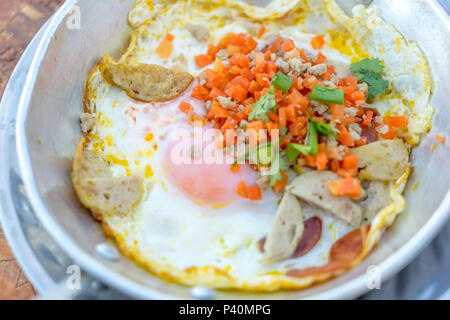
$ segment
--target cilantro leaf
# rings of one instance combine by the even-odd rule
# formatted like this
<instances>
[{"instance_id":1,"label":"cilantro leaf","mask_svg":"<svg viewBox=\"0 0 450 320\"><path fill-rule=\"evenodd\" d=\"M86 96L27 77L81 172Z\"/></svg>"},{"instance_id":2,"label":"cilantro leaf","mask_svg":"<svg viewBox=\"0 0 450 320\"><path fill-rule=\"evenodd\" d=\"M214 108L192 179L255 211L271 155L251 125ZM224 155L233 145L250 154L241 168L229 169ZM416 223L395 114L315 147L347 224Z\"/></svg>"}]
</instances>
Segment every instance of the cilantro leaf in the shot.
<instances>
[{"instance_id":1,"label":"cilantro leaf","mask_svg":"<svg viewBox=\"0 0 450 320\"><path fill-rule=\"evenodd\" d=\"M383 80L380 76L373 72L368 70L360 70L360 71L357 75L358 80L367 83L369 87L368 95L369 99L371 99L375 97L378 93L384 94L386 91L387 86L388 88L389 83L387 80Z\"/></svg>"},{"instance_id":2,"label":"cilantro leaf","mask_svg":"<svg viewBox=\"0 0 450 320\"><path fill-rule=\"evenodd\" d=\"M276 103L274 91L274 87L272 86L271 86L268 92L259 99L252 107L252 111L248 117L249 121L251 121L257 119L263 120L264 122L268 122L269 120L267 113L272 110L275 111L276 107Z\"/></svg>"},{"instance_id":3,"label":"cilantro leaf","mask_svg":"<svg viewBox=\"0 0 450 320\"><path fill-rule=\"evenodd\" d=\"M351 65L350 70L355 74L358 79L358 81L367 83L369 88L368 94L368 98L372 99L378 94L384 94L389 84L389 82L381 78L380 73L384 72L384 67L381 63L381 60L377 58L373 59L368 59L366 58L362 60Z\"/></svg>"},{"instance_id":4,"label":"cilantro leaf","mask_svg":"<svg viewBox=\"0 0 450 320\"><path fill-rule=\"evenodd\" d=\"M363 70L371 71L377 74L382 73L384 70L384 66L381 64L381 60L377 58L373 59L370 59L366 58L358 62L353 63L351 66L350 70L354 73L358 73Z\"/></svg>"}]
</instances>

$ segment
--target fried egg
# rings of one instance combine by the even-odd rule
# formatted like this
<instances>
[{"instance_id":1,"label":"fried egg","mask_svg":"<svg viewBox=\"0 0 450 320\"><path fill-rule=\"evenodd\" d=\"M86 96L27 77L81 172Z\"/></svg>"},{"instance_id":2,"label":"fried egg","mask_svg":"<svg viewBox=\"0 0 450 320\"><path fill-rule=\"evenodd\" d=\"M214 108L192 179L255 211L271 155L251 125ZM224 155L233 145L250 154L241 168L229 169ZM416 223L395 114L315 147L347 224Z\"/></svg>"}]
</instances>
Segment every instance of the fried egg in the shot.
<instances>
[{"instance_id":1,"label":"fried egg","mask_svg":"<svg viewBox=\"0 0 450 320\"><path fill-rule=\"evenodd\" d=\"M203 102L191 97L192 91L198 80L194 81L186 91L174 100L160 103L146 103L133 100L120 88L110 85L103 77L98 64L91 72L86 87L86 111L96 115L96 126L90 134L90 149L109 162L114 178L137 174L145 179L143 198L128 216L103 216L104 226L116 242L122 253L156 275L186 285L204 285L216 288L261 291L303 288L341 273L364 258L376 244L385 229L393 223L396 216L406 205L401 195L409 173L409 168L399 180L391 183L391 204L379 212L371 223L357 257L351 264L337 270L324 270L293 276L288 270L318 270L330 261L330 250L335 242L355 229L324 211L313 207L303 208L303 218L319 217L322 223L320 241L304 256L268 264L261 261L260 241L269 233L281 195L270 190L265 192L261 201L252 201L239 197L235 190L240 180L254 186L257 176L247 163L236 173L231 171L229 158L219 164L194 161L204 156L209 140L196 139L206 128L189 126L187 115L179 110L180 101L188 102L200 116L207 112ZM375 7L356 6L353 11L353 18L346 15L333 0L273 0L267 8L256 7L235 0L195 1L165 1L155 4L149 0L137 0L127 17L133 29L130 46L119 61L134 62L181 68L197 77L200 71L193 58L206 51L209 43L215 43L229 32L253 33L256 26L264 25L267 31L257 42L264 44L277 33L294 40L296 46L317 53L310 45L311 39L318 34L323 34L327 45L320 50L330 59L338 64L348 65L365 57L378 57L383 60L390 85L387 95L377 97L374 103L381 114L393 113L407 116L410 120L408 128L403 135L411 145L418 143L420 135L429 129L433 110L429 103L431 92L431 80L426 59L416 44L407 42L395 28L383 21ZM199 22L210 30L209 42L200 42L185 28L185 24ZM174 36L173 45L174 49L169 59L162 59L156 52L158 45L168 32ZM192 163L180 165L173 160L178 153L191 157ZM190 139L179 145L179 132L185 132Z\"/></svg>"}]
</instances>

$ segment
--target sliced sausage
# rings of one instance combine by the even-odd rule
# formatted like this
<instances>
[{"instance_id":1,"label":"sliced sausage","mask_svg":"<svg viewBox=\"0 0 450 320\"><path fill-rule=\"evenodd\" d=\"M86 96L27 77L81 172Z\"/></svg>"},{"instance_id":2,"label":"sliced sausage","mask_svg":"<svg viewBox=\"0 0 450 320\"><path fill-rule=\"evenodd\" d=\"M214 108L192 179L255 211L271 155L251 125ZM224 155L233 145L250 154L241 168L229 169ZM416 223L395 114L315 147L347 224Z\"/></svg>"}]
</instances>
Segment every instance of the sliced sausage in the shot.
<instances>
[{"instance_id":1,"label":"sliced sausage","mask_svg":"<svg viewBox=\"0 0 450 320\"><path fill-rule=\"evenodd\" d=\"M107 162L92 151L86 149L87 140L83 136L78 145L73 164L73 170L71 175L74 188L81 202L86 208L90 209L96 219L101 220L104 215L119 215L121 216L129 214L133 206L137 204L142 196L143 184L143 179L135 175L118 178L114 178Z\"/></svg>"},{"instance_id":2,"label":"sliced sausage","mask_svg":"<svg viewBox=\"0 0 450 320\"><path fill-rule=\"evenodd\" d=\"M393 140L386 140L374 142L357 148L350 149L350 152L358 156L358 168L364 168L360 171L359 178L367 180L373 180L390 181L398 179L405 171L408 164L409 154L408 150L403 141L399 139Z\"/></svg>"},{"instance_id":3,"label":"sliced sausage","mask_svg":"<svg viewBox=\"0 0 450 320\"><path fill-rule=\"evenodd\" d=\"M362 207L363 217L365 223L372 221L373 219L379 211L389 205L392 201L391 202L389 183L382 181L367 181L367 192L368 196L366 200L360 203L361 207Z\"/></svg>"},{"instance_id":4,"label":"sliced sausage","mask_svg":"<svg viewBox=\"0 0 450 320\"><path fill-rule=\"evenodd\" d=\"M263 261L272 262L280 261L289 257L293 254L304 231L302 212L300 204L296 197L287 191L284 195L276 214L274 222L265 242L264 248Z\"/></svg>"},{"instance_id":5,"label":"sliced sausage","mask_svg":"<svg viewBox=\"0 0 450 320\"><path fill-rule=\"evenodd\" d=\"M186 90L193 80L192 75L180 69L169 69L158 65L142 64L123 64L111 63L111 61L107 61L101 65L102 73L106 80L113 85L125 90L129 96L135 99L146 102L162 102L172 100L179 96L182 92Z\"/></svg>"},{"instance_id":6,"label":"sliced sausage","mask_svg":"<svg viewBox=\"0 0 450 320\"><path fill-rule=\"evenodd\" d=\"M321 208L333 214L338 218L346 222L355 227L359 227L361 222L361 208L348 197L336 197L330 194L326 187L326 183L340 179L338 175L330 171L313 171L301 175L292 182L290 191L302 200Z\"/></svg>"}]
</instances>

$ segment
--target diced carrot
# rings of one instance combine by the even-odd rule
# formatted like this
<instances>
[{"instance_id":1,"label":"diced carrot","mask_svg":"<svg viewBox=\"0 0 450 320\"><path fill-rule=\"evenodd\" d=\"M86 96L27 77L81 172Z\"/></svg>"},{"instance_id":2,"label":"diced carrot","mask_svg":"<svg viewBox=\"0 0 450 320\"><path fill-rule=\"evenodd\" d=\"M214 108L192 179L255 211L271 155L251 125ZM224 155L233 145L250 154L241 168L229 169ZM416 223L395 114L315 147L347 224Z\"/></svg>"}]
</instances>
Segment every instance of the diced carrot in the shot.
<instances>
[{"instance_id":1,"label":"diced carrot","mask_svg":"<svg viewBox=\"0 0 450 320\"><path fill-rule=\"evenodd\" d=\"M173 43L172 45L173 38L174 37L169 34L168 33L164 39L163 39L159 45L156 50L156 52L160 57L164 59L168 59L171 55L173 50Z\"/></svg>"},{"instance_id":2,"label":"diced carrot","mask_svg":"<svg viewBox=\"0 0 450 320\"><path fill-rule=\"evenodd\" d=\"M278 123L276 123L272 121L268 121L266 124L266 125L268 132L272 139L279 139L279 128Z\"/></svg>"},{"instance_id":3,"label":"diced carrot","mask_svg":"<svg viewBox=\"0 0 450 320\"><path fill-rule=\"evenodd\" d=\"M214 70L217 74L219 72L223 72L225 70L225 66L221 60L217 58L216 57L214 66Z\"/></svg>"},{"instance_id":4,"label":"diced carrot","mask_svg":"<svg viewBox=\"0 0 450 320\"><path fill-rule=\"evenodd\" d=\"M303 62L307 63L310 62L306 56L305 51L306 50L303 49L299 50L300 57L303 61Z\"/></svg>"},{"instance_id":5,"label":"diced carrot","mask_svg":"<svg viewBox=\"0 0 450 320\"><path fill-rule=\"evenodd\" d=\"M192 97L196 98L200 100L205 100L203 101L209 100L208 93L209 95L209 90L204 87L201 85L197 85L193 90Z\"/></svg>"},{"instance_id":6,"label":"diced carrot","mask_svg":"<svg viewBox=\"0 0 450 320\"><path fill-rule=\"evenodd\" d=\"M230 117L230 113L217 102L215 100L211 105L211 107L208 113L207 118L211 120L215 118L226 118Z\"/></svg>"},{"instance_id":7,"label":"diced carrot","mask_svg":"<svg viewBox=\"0 0 450 320\"><path fill-rule=\"evenodd\" d=\"M297 114L295 105L293 104L291 104L286 107L286 115L288 122L295 122Z\"/></svg>"},{"instance_id":8,"label":"diced carrot","mask_svg":"<svg viewBox=\"0 0 450 320\"><path fill-rule=\"evenodd\" d=\"M345 79L345 84L346 86L350 86L356 88L357 88L358 80L357 78L353 76L350 76Z\"/></svg>"},{"instance_id":9,"label":"diced carrot","mask_svg":"<svg viewBox=\"0 0 450 320\"><path fill-rule=\"evenodd\" d=\"M322 63L326 61L327 57L325 56L320 52L319 52L316 58L316 62L315 60L314 65L317 65Z\"/></svg>"},{"instance_id":10,"label":"diced carrot","mask_svg":"<svg viewBox=\"0 0 450 320\"><path fill-rule=\"evenodd\" d=\"M270 120L277 123L279 122L279 118L277 114L273 112L268 112L267 114Z\"/></svg>"},{"instance_id":11,"label":"diced carrot","mask_svg":"<svg viewBox=\"0 0 450 320\"><path fill-rule=\"evenodd\" d=\"M312 90L316 84L319 85L323 85L315 76L311 75L307 75L304 79L303 81L303 85L304 87L310 89L308 90Z\"/></svg>"},{"instance_id":12,"label":"diced carrot","mask_svg":"<svg viewBox=\"0 0 450 320\"><path fill-rule=\"evenodd\" d=\"M364 115L364 120L362 122L363 125L369 126L371 123L373 118L374 112L370 110L367 110Z\"/></svg>"},{"instance_id":13,"label":"diced carrot","mask_svg":"<svg viewBox=\"0 0 450 320\"><path fill-rule=\"evenodd\" d=\"M358 164L358 159L357 155L350 154L345 156L344 155L342 162L342 168L348 170L352 169L357 168Z\"/></svg>"},{"instance_id":14,"label":"diced carrot","mask_svg":"<svg viewBox=\"0 0 450 320\"><path fill-rule=\"evenodd\" d=\"M226 95L223 91L215 87L214 88L213 87L209 93L209 97L212 99L216 99L220 96L221 96L225 97Z\"/></svg>"},{"instance_id":15,"label":"diced carrot","mask_svg":"<svg viewBox=\"0 0 450 320\"><path fill-rule=\"evenodd\" d=\"M236 190L239 195L244 198L248 198L247 187L244 181L241 181L238 185Z\"/></svg>"},{"instance_id":16,"label":"diced carrot","mask_svg":"<svg viewBox=\"0 0 450 320\"><path fill-rule=\"evenodd\" d=\"M251 94L253 94L256 92L254 91L259 91L263 88L262 87L257 81L253 80L250 83L249 88L250 89L248 89Z\"/></svg>"},{"instance_id":17,"label":"diced carrot","mask_svg":"<svg viewBox=\"0 0 450 320\"><path fill-rule=\"evenodd\" d=\"M261 191L259 187L260 186L249 186L248 188L247 186L247 191L248 199L255 201L258 200L262 200Z\"/></svg>"},{"instance_id":18,"label":"diced carrot","mask_svg":"<svg viewBox=\"0 0 450 320\"><path fill-rule=\"evenodd\" d=\"M236 61L237 59L237 63L240 67L245 68L243 67L248 67L250 62L250 59L246 56L240 54L240 55L237 56Z\"/></svg>"},{"instance_id":19,"label":"diced carrot","mask_svg":"<svg viewBox=\"0 0 450 320\"><path fill-rule=\"evenodd\" d=\"M306 122L307 122L305 117L298 117L295 121L289 125L289 133L294 137L303 136L305 132L303 129L306 127Z\"/></svg>"},{"instance_id":20,"label":"diced carrot","mask_svg":"<svg viewBox=\"0 0 450 320\"><path fill-rule=\"evenodd\" d=\"M288 103L297 105L301 108L298 109L303 112L306 111L307 108L309 104L309 99L302 95L299 91L294 88L295 89L292 89L288 97Z\"/></svg>"},{"instance_id":21,"label":"diced carrot","mask_svg":"<svg viewBox=\"0 0 450 320\"><path fill-rule=\"evenodd\" d=\"M248 54L255 50L258 44L257 41L250 36L248 36L245 41L243 49L243 53L246 54Z\"/></svg>"},{"instance_id":22,"label":"diced carrot","mask_svg":"<svg viewBox=\"0 0 450 320\"><path fill-rule=\"evenodd\" d=\"M266 31L266 29L264 25L261 25L258 33L258 37L257 35L258 38L262 38L263 34L264 35Z\"/></svg>"},{"instance_id":23,"label":"diced carrot","mask_svg":"<svg viewBox=\"0 0 450 320\"><path fill-rule=\"evenodd\" d=\"M344 91L344 95L347 97L348 97L355 91L357 90L352 86L339 86L338 89Z\"/></svg>"},{"instance_id":24,"label":"diced carrot","mask_svg":"<svg viewBox=\"0 0 450 320\"><path fill-rule=\"evenodd\" d=\"M199 126L197 125L203 126L207 123L206 119L192 111L188 111L188 122L190 125Z\"/></svg>"},{"instance_id":25,"label":"diced carrot","mask_svg":"<svg viewBox=\"0 0 450 320\"><path fill-rule=\"evenodd\" d=\"M363 136L360 139L355 142L356 143L356 147L359 147L367 144L368 140L367 137Z\"/></svg>"},{"instance_id":26,"label":"diced carrot","mask_svg":"<svg viewBox=\"0 0 450 320\"><path fill-rule=\"evenodd\" d=\"M361 91L355 91L351 93L349 97L349 100L355 102L353 103L359 102L356 104L360 105L365 103L365 94Z\"/></svg>"},{"instance_id":27,"label":"diced carrot","mask_svg":"<svg viewBox=\"0 0 450 320\"><path fill-rule=\"evenodd\" d=\"M329 182L326 186L329 191L332 195L337 197L344 196L350 196L355 199L359 198L361 191L361 186L360 181L356 178L346 178L338 180Z\"/></svg>"},{"instance_id":28,"label":"diced carrot","mask_svg":"<svg viewBox=\"0 0 450 320\"><path fill-rule=\"evenodd\" d=\"M234 99L239 102L243 102L247 97L248 91L244 88L235 84L228 89L225 90L225 94L226 92L228 96Z\"/></svg>"},{"instance_id":29,"label":"diced carrot","mask_svg":"<svg viewBox=\"0 0 450 320\"><path fill-rule=\"evenodd\" d=\"M224 138L224 146L227 146L234 145L236 140L236 131L233 127L233 129L225 129L227 130L222 129L223 134Z\"/></svg>"},{"instance_id":30,"label":"diced carrot","mask_svg":"<svg viewBox=\"0 0 450 320\"><path fill-rule=\"evenodd\" d=\"M316 50L320 50L318 49L322 48L325 43L323 36L319 35L318 35L311 39L311 46Z\"/></svg>"},{"instance_id":31,"label":"diced carrot","mask_svg":"<svg viewBox=\"0 0 450 320\"><path fill-rule=\"evenodd\" d=\"M286 39L281 46L284 52L287 52L291 51L296 48L294 41L291 39Z\"/></svg>"},{"instance_id":32,"label":"diced carrot","mask_svg":"<svg viewBox=\"0 0 450 320\"><path fill-rule=\"evenodd\" d=\"M376 131L378 132L380 137L384 139L391 140L395 138L396 134L396 129L388 125L384 124L380 125L381 126L376 127ZM386 130L385 126L387 126L387 132Z\"/></svg>"},{"instance_id":33,"label":"diced carrot","mask_svg":"<svg viewBox=\"0 0 450 320\"><path fill-rule=\"evenodd\" d=\"M248 91L250 83L250 80L242 76L236 76L231 82L233 85L240 86L246 90L247 91Z\"/></svg>"},{"instance_id":34,"label":"diced carrot","mask_svg":"<svg viewBox=\"0 0 450 320\"><path fill-rule=\"evenodd\" d=\"M328 163L328 158L326 154L326 152L322 151L323 152L319 152L316 156L316 166L317 170L322 170L326 169L326 167Z\"/></svg>"},{"instance_id":35,"label":"diced carrot","mask_svg":"<svg viewBox=\"0 0 450 320\"><path fill-rule=\"evenodd\" d=\"M335 67L332 65L328 65L327 68L327 72L321 76L323 80L330 81L332 78L333 73L335 73Z\"/></svg>"},{"instance_id":36,"label":"diced carrot","mask_svg":"<svg viewBox=\"0 0 450 320\"><path fill-rule=\"evenodd\" d=\"M282 180L280 180L276 181L275 186L274 184L273 189L275 192L279 192L281 191L286 187L287 183L288 176L287 175L283 170L280 170L281 176L282 176Z\"/></svg>"},{"instance_id":37,"label":"diced carrot","mask_svg":"<svg viewBox=\"0 0 450 320\"><path fill-rule=\"evenodd\" d=\"M436 135L436 140L443 145L445 145L446 140L444 139L446 138L441 135Z\"/></svg>"},{"instance_id":38,"label":"diced carrot","mask_svg":"<svg viewBox=\"0 0 450 320\"><path fill-rule=\"evenodd\" d=\"M266 64L265 72L271 76L273 76L278 70L278 66L272 61L267 61Z\"/></svg>"},{"instance_id":39,"label":"diced carrot","mask_svg":"<svg viewBox=\"0 0 450 320\"><path fill-rule=\"evenodd\" d=\"M211 43L209 44L208 45L207 54L213 58L214 60L216 57L216 55L219 50L220 49L213 44Z\"/></svg>"},{"instance_id":40,"label":"diced carrot","mask_svg":"<svg viewBox=\"0 0 450 320\"><path fill-rule=\"evenodd\" d=\"M336 147L328 147L326 150L327 157L332 160L340 160L339 149Z\"/></svg>"},{"instance_id":41,"label":"diced carrot","mask_svg":"<svg viewBox=\"0 0 450 320\"><path fill-rule=\"evenodd\" d=\"M241 166L241 164L235 164L237 165L232 165L230 166L230 170L234 173L238 172Z\"/></svg>"},{"instance_id":42,"label":"diced carrot","mask_svg":"<svg viewBox=\"0 0 450 320\"><path fill-rule=\"evenodd\" d=\"M277 52L280 48L281 44L283 40L284 39L280 36L278 36L276 40L271 44L270 43L269 49L273 52Z\"/></svg>"},{"instance_id":43,"label":"diced carrot","mask_svg":"<svg viewBox=\"0 0 450 320\"><path fill-rule=\"evenodd\" d=\"M339 168L336 173L343 178L350 178L355 177L358 173L358 172L357 168L351 169L347 169Z\"/></svg>"},{"instance_id":44,"label":"diced carrot","mask_svg":"<svg viewBox=\"0 0 450 320\"><path fill-rule=\"evenodd\" d=\"M255 55L255 59L254 57L255 63L255 67L259 72L263 72L265 69L265 59L264 54L260 52L256 52Z\"/></svg>"},{"instance_id":45,"label":"diced carrot","mask_svg":"<svg viewBox=\"0 0 450 320\"><path fill-rule=\"evenodd\" d=\"M345 146L350 147L354 147L355 143L351 135L345 127L346 126L340 125L338 129L340 130L338 137L338 141Z\"/></svg>"},{"instance_id":46,"label":"diced carrot","mask_svg":"<svg viewBox=\"0 0 450 320\"><path fill-rule=\"evenodd\" d=\"M268 74L264 73L257 73L255 76L255 78L259 85L262 85L260 86L264 87L269 84L270 80L270 76Z\"/></svg>"},{"instance_id":47,"label":"diced carrot","mask_svg":"<svg viewBox=\"0 0 450 320\"><path fill-rule=\"evenodd\" d=\"M286 107L282 107L278 109L278 111L279 123L281 127L285 127L287 126L287 122Z\"/></svg>"},{"instance_id":48,"label":"diced carrot","mask_svg":"<svg viewBox=\"0 0 450 320\"><path fill-rule=\"evenodd\" d=\"M284 149L288 147L288 146L291 142L291 138L290 137L286 135L281 141L280 143L280 147Z\"/></svg>"},{"instance_id":49,"label":"diced carrot","mask_svg":"<svg viewBox=\"0 0 450 320\"><path fill-rule=\"evenodd\" d=\"M242 68L240 74L244 77L251 81L254 80L255 77L254 76L248 68Z\"/></svg>"},{"instance_id":50,"label":"diced carrot","mask_svg":"<svg viewBox=\"0 0 450 320\"><path fill-rule=\"evenodd\" d=\"M238 54L242 53L242 48L240 46L236 45L229 45L227 46L227 50L230 56L231 55Z\"/></svg>"},{"instance_id":51,"label":"diced carrot","mask_svg":"<svg viewBox=\"0 0 450 320\"><path fill-rule=\"evenodd\" d=\"M233 129L236 125L236 121L233 117L229 116L230 117L227 117L225 122L222 126L221 128L222 132L225 132L226 130Z\"/></svg>"},{"instance_id":52,"label":"diced carrot","mask_svg":"<svg viewBox=\"0 0 450 320\"><path fill-rule=\"evenodd\" d=\"M408 125L408 119L404 116L387 116L383 118L383 122L388 125L392 127L397 128L404 127Z\"/></svg>"},{"instance_id":53,"label":"diced carrot","mask_svg":"<svg viewBox=\"0 0 450 320\"><path fill-rule=\"evenodd\" d=\"M201 54L196 56L195 55L195 60L198 67L203 68L212 63L212 57L206 54Z\"/></svg>"},{"instance_id":54,"label":"diced carrot","mask_svg":"<svg viewBox=\"0 0 450 320\"><path fill-rule=\"evenodd\" d=\"M337 160L331 160L330 165L330 170L333 172L337 172L340 168L339 161Z\"/></svg>"},{"instance_id":55,"label":"diced carrot","mask_svg":"<svg viewBox=\"0 0 450 320\"><path fill-rule=\"evenodd\" d=\"M191 104L190 106L190 104L183 101L183 102L180 103L179 107L180 111L185 112L183 113L187 113L189 111L193 111L193 108Z\"/></svg>"},{"instance_id":56,"label":"diced carrot","mask_svg":"<svg viewBox=\"0 0 450 320\"><path fill-rule=\"evenodd\" d=\"M242 71L240 67L236 65L234 66L232 66L229 71L230 73L234 75L238 75L241 74L241 70Z\"/></svg>"},{"instance_id":57,"label":"diced carrot","mask_svg":"<svg viewBox=\"0 0 450 320\"><path fill-rule=\"evenodd\" d=\"M345 109L344 105L332 104L330 106L330 110L333 116L342 116L344 115L344 111Z\"/></svg>"},{"instance_id":58,"label":"diced carrot","mask_svg":"<svg viewBox=\"0 0 450 320\"><path fill-rule=\"evenodd\" d=\"M306 165L312 168L315 168L316 164L316 157L314 156L307 155L305 156L306 164Z\"/></svg>"},{"instance_id":59,"label":"diced carrot","mask_svg":"<svg viewBox=\"0 0 450 320\"><path fill-rule=\"evenodd\" d=\"M247 129L252 129L256 130L265 129L265 126L263 121L259 120L256 120L249 122L247 126Z\"/></svg>"}]
</instances>

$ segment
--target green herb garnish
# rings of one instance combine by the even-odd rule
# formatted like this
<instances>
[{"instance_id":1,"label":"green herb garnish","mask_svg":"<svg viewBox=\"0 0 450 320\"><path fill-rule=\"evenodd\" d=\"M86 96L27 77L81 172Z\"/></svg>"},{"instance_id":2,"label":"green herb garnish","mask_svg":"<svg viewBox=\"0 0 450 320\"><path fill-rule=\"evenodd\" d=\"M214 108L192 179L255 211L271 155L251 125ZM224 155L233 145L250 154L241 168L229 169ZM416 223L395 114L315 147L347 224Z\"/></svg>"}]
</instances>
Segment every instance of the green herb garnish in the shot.
<instances>
[{"instance_id":1,"label":"green herb garnish","mask_svg":"<svg viewBox=\"0 0 450 320\"><path fill-rule=\"evenodd\" d=\"M312 92L311 91L310 99L320 101L339 104L343 104L344 102L344 91L332 88L330 88L318 85L315 85Z\"/></svg>"},{"instance_id":2,"label":"green herb garnish","mask_svg":"<svg viewBox=\"0 0 450 320\"><path fill-rule=\"evenodd\" d=\"M280 71L278 71L276 75L273 77L272 81L272 85L273 85L284 92L288 92L291 87L294 80L290 77L286 75Z\"/></svg>"},{"instance_id":3,"label":"green herb garnish","mask_svg":"<svg viewBox=\"0 0 450 320\"><path fill-rule=\"evenodd\" d=\"M350 70L354 73L358 73L362 70L365 70L373 72L377 74L381 73L384 71L384 67L381 63L381 60L377 58L373 59L370 59L366 58L358 62L353 63L350 68Z\"/></svg>"},{"instance_id":4,"label":"green herb garnish","mask_svg":"<svg viewBox=\"0 0 450 320\"><path fill-rule=\"evenodd\" d=\"M286 154L290 163L294 162L300 154L309 155L316 155L318 152L318 138L316 125L312 121L308 123L308 128L307 145L292 143L289 144L286 150Z\"/></svg>"},{"instance_id":5,"label":"green herb garnish","mask_svg":"<svg viewBox=\"0 0 450 320\"><path fill-rule=\"evenodd\" d=\"M276 152L271 164L270 171L272 173L270 176L270 187L273 187L276 183L277 181L281 181L283 178L281 174L281 170L285 171L289 170L286 164L279 151L277 152Z\"/></svg>"},{"instance_id":6,"label":"green herb garnish","mask_svg":"<svg viewBox=\"0 0 450 320\"><path fill-rule=\"evenodd\" d=\"M320 122L313 120L312 120L318 132L321 136L327 136L328 134L332 134L335 139L337 140L338 138L337 134L334 131L331 127L331 126L325 123Z\"/></svg>"},{"instance_id":7,"label":"green herb garnish","mask_svg":"<svg viewBox=\"0 0 450 320\"><path fill-rule=\"evenodd\" d=\"M380 74L384 71L384 67L381 63L381 60L377 58L375 59L368 59L366 58L358 62L352 64L350 70L355 74L359 81L367 83L369 88L368 95L369 99L373 99L377 94L384 94L389 84L389 82L381 78Z\"/></svg>"},{"instance_id":8,"label":"green herb garnish","mask_svg":"<svg viewBox=\"0 0 450 320\"><path fill-rule=\"evenodd\" d=\"M274 88L275 87L271 86L268 92L259 99L252 107L252 111L248 117L249 121L251 121L257 119L263 120L264 122L268 122L269 120L267 113L270 111L275 111L276 109L276 103L274 91Z\"/></svg>"}]
</instances>

